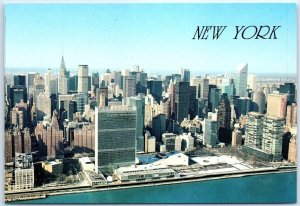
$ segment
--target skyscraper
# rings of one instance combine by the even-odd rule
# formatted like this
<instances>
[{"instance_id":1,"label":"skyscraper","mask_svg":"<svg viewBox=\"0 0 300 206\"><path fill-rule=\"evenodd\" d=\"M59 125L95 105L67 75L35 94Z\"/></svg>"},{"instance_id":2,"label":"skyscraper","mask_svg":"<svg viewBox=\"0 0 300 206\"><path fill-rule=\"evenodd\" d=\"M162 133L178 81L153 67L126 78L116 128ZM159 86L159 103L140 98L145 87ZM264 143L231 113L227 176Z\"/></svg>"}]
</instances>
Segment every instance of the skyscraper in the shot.
<instances>
[{"instance_id":1,"label":"skyscraper","mask_svg":"<svg viewBox=\"0 0 300 206\"><path fill-rule=\"evenodd\" d=\"M181 73L182 81L186 82L190 82L190 71L187 69L181 69Z\"/></svg>"},{"instance_id":2,"label":"skyscraper","mask_svg":"<svg viewBox=\"0 0 300 206\"><path fill-rule=\"evenodd\" d=\"M213 88L210 91L210 97L209 108L211 112L214 112L215 110L218 106L220 101L221 95L221 89Z\"/></svg>"},{"instance_id":3,"label":"skyscraper","mask_svg":"<svg viewBox=\"0 0 300 206\"><path fill-rule=\"evenodd\" d=\"M205 119L204 122L205 122L204 129L204 144L209 147L213 147L217 144L218 140L218 122L212 119Z\"/></svg>"},{"instance_id":4,"label":"skyscraper","mask_svg":"<svg viewBox=\"0 0 300 206\"><path fill-rule=\"evenodd\" d=\"M266 116L263 125L263 133L262 138L263 136L262 143L262 150L266 152L268 154L272 154L274 159L277 160L281 160L282 150L282 145L284 130L284 121L286 121L282 118L277 117L273 116Z\"/></svg>"},{"instance_id":5,"label":"skyscraper","mask_svg":"<svg viewBox=\"0 0 300 206\"><path fill-rule=\"evenodd\" d=\"M278 88L279 93L286 94L287 96L287 105L290 105L295 102L295 93L296 95L295 84L293 83L284 83L284 85L280 85L279 90Z\"/></svg>"},{"instance_id":6,"label":"skyscraper","mask_svg":"<svg viewBox=\"0 0 300 206\"><path fill-rule=\"evenodd\" d=\"M289 127L297 127L297 105L298 104L294 103L291 105L287 106L286 122L286 126Z\"/></svg>"},{"instance_id":7,"label":"skyscraper","mask_svg":"<svg viewBox=\"0 0 300 206\"><path fill-rule=\"evenodd\" d=\"M136 118L136 135L137 147L137 151L143 151L145 150L144 141L144 135L143 135L145 112L145 100L144 96L140 96L136 97L130 97L126 98L126 105L131 106L135 106L136 108L137 115Z\"/></svg>"},{"instance_id":8,"label":"skyscraper","mask_svg":"<svg viewBox=\"0 0 300 206\"><path fill-rule=\"evenodd\" d=\"M272 93L274 94L269 94L267 98L267 115L275 116L281 118L285 118L286 116L287 99L287 95L285 94L278 94Z\"/></svg>"},{"instance_id":9,"label":"skyscraper","mask_svg":"<svg viewBox=\"0 0 300 206\"><path fill-rule=\"evenodd\" d=\"M218 107L218 116L217 118L219 123L219 127L221 127L229 129L230 127L231 114L231 110L230 103L228 97L226 93L224 93L221 97L220 103Z\"/></svg>"},{"instance_id":10,"label":"skyscraper","mask_svg":"<svg viewBox=\"0 0 300 206\"><path fill-rule=\"evenodd\" d=\"M68 93L69 85L68 86L69 82L69 78L68 74L69 74L66 70L64 59L64 57L62 56L60 68L58 79L58 93L61 94L66 94Z\"/></svg>"},{"instance_id":11,"label":"skyscraper","mask_svg":"<svg viewBox=\"0 0 300 206\"><path fill-rule=\"evenodd\" d=\"M95 146L95 170L98 174L98 172L111 173L111 168L112 169L118 166L127 166L135 163L136 151L136 108L128 106L110 106L112 107L97 108L96 106L95 113L96 117Z\"/></svg>"},{"instance_id":12,"label":"skyscraper","mask_svg":"<svg viewBox=\"0 0 300 206\"><path fill-rule=\"evenodd\" d=\"M125 82L123 90L124 92L124 98L131 97L131 96L135 96L136 94L136 89L135 78L131 77L125 77Z\"/></svg>"},{"instance_id":13,"label":"skyscraper","mask_svg":"<svg viewBox=\"0 0 300 206\"><path fill-rule=\"evenodd\" d=\"M160 102L162 98L162 81L154 80L153 81L152 79L147 81L147 89L149 89L150 93L154 98L157 103L161 103Z\"/></svg>"},{"instance_id":14,"label":"skyscraper","mask_svg":"<svg viewBox=\"0 0 300 206\"><path fill-rule=\"evenodd\" d=\"M242 64L240 65L239 65L235 74L234 82L235 84L236 91L236 95L240 96L241 97L247 97L247 82L248 68L248 64Z\"/></svg>"},{"instance_id":15,"label":"skyscraper","mask_svg":"<svg viewBox=\"0 0 300 206\"><path fill-rule=\"evenodd\" d=\"M245 129L245 145L250 147L255 148L261 149L262 143L263 126L264 120L264 115L261 114L256 112L249 112L247 116L247 121Z\"/></svg>"},{"instance_id":16,"label":"skyscraper","mask_svg":"<svg viewBox=\"0 0 300 206\"><path fill-rule=\"evenodd\" d=\"M175 87L175 96L176 120L180 123L183 119L188 117L189 107L189 97L190 93L189 82L178 82Z\"/></svg>"},{"instance_id":17,"label":"skyscraper","mask_svg":"<svg viewBox=\"0 0 300 206\"><path fill-rule=\"evenodd\" d=\"M26 86L26 76L24 75L14 75L14 86Z\"/></svg>"},{"instance_id":18,"label":"skyscraper","mask_svg":"<svg viewBox=\"0 0 300 206\"><path fill-rule=\"evenodd\" d=\"M77 91L80 93L88 93L88 65L79 65L78 68L78 87Z\"/></svg>"},{"instance_id":19,"label":"skyscraper","mask_svg":"<svg viewBox=\"0 0 300 206\"><path fill-rule=\"evenodd\" d=\"M253 93L253 111L258 112L262 114L264 114L266 109L265 108L266 98L265 100L265 95L264 93L260 91L257 91Z\"/></svg>"}]
</instances>

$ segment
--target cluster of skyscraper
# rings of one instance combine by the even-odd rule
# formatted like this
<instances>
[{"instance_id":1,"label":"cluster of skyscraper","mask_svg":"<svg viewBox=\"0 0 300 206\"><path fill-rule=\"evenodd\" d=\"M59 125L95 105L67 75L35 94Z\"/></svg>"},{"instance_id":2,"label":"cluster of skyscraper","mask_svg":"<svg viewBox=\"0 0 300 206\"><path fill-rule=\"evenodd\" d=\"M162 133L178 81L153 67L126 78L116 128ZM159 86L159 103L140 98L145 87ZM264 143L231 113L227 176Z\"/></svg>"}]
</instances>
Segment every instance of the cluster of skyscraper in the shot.
<instances>
[{"instance_id":1,"label":"cluster of skyscraper","mask_svg":"<svg viewBox=\"0 0 300 206\"><path fill-rule=\"evenodd\" d=\"M32 154L34 161L40 161L66 158L76 155L82 156L91 155L95 157L95 172L110 173L114 168L135 164L137 152L163 152L177 150L187 151L196 148L197 143L209 147L215 147L221 144L231 145L235 147L244 143L247 148L270 155L277 160L283 157L291 161L296 162L295 154L296 118L295 84L291 83L270 85L256 81L256 75L248 75L248 64L239 65L236 73L231 75L209 76L190 76L190 70L182 69L180 74L175 74L164 76L150 76L137 66L131 72L128 68L122 72L106 70L105 74L93 73L90 77L88 65L79 65L76 74L72 76L66 69L64 58L62 58L58 76L52 74L50 68L44 76L38 73L28 73L26 81L26 75L14 75L12 83L10 78L6 76L6 108L5 157L6 163L13 162L19 153Z\"/></svg>"}]
</instances>

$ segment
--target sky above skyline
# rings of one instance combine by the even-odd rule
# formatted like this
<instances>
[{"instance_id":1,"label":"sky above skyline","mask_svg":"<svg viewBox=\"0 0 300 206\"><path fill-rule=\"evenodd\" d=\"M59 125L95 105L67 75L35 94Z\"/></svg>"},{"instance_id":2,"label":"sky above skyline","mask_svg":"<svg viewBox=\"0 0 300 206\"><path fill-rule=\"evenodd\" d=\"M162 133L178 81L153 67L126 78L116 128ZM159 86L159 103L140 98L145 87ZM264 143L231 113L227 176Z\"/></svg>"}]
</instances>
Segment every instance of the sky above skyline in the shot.
<instances>
[{"instance_id":1,"label":"sky above skyline","mask_svg":"<svg viewBox=\"0 0 300 206\"><path fill-rule=\"evenodd\" d=\"M65 60L67 69L74 70L80 64L88 64L91 69L106 68L122 70L138 65L147 71L160 72L177 72L182 68L189 69L195 76L199 71L228 72L233 72L240 63L248 63L248 73L255 73L263 72L296 73L296 4L6 4L5 9L5 67L34 68L52 68L55 72L59 67L62 54ZM246 40L242 39L234 40L236 26L257 25L281 26L276 32L277 39L254 39ZM228 26L218 40L193 40L197 26Z\"/></svg>"}]
</instances>

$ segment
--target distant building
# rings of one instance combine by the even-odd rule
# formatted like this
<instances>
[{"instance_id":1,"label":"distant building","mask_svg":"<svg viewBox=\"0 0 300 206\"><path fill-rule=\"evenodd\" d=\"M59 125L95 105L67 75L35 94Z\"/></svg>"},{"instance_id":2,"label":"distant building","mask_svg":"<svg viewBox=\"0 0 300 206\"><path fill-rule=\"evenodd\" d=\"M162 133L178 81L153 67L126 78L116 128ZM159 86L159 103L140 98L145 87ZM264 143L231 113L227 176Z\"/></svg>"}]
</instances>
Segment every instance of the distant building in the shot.
<instances>
[{"instance_id":1,"label":"distant building","mask_svg":"<svg viewBox=\"0 0 300 206\"><path fill-rule=\"evenodd\" d=\"M162 81L154 80L153 80L152 79L147 81L147 89L149 89L151 95L154 97L155 101L159 103L162 99Z\"/></svg>"},{"instance_id":2,"label":"distant building","mask_svg":"<svg viewBox=\"0 0 300 206\"><path fill-rule=\"evenodd\" d=\"M292 103L292 105L287 106L286 121L286 127L297 127L297 105L296 103Z\"/></svg>"},{"instance_id":3,"label":"distant building","mask_svg":"<svg viewBox=\"0 0 300 206\"><path fill-rule=\"evenodd\" d=\"M69 72L66 71L65 63L63 55L61 61L59 76L58 77L58 93L61 94L67 94L69 89Z\"/></svg>"},{"instance_id":4,"label":"distant building","mask_svg":"<svg viewBox=\"0 0 300 206\"><path fill-rule=\"evenodd\" d=\"M108 171L118 166L127 166L135 163L136 151L136 108L128 106L113 106L109 107L101 108L96 108L95 114L96 116L96 126L95 151L95 169L96 173L100 172L109 173L112 171Z\"/></svg>"},{"instance_id":5,"label":"distant building","mask_svg":"<svg viewBox=\"0 0 300 206\"><path fill-rule=\"evenodd\" d=\"M256 84L257 86L256 79L256 75L252 74L248 74L247 81L248 88L252 90L252 91L256 91Z\"/></svg>"},{"instance_id":6,"label":"distant building","mask_svg":"<svg viewBox=\"0 0 300 206\"><path fill-rule=\"evenodd\" d=\"M210 96L209 100L210 100L209 104L209 108L211 112L214 112L215 110L218 106L220 101L221 95L221 89L213 88L210 91Z\"/></svg>"},{"instance_id":7,"label":"distant building","mask_svg":"<svg viewBox=\"0 0 300 206\"><path fill-rule=\"evenodd\" d=\"M267 100L267 115L273 116L281 118L285 118L286 116L287 99L287 95L283 94L277 94L273 93L275 94L269 94Z\"/></svg>"},{"instance_id":8,"label":"distant building","mask_svg":"<svg viewBox=\"0 0 300 206\"><path fill-rule=\"evenodd\" d=\"M287 96L287 105L291 105L293 103L297 101L295 101L296 99L295 100L296 93L295 84L293 83L284 83L284 85L280 85L279 90L278 88L279 93L284 94L288 95Z\"/></svg>"},{"instance_id":9,"label":"distant building","mask_svg":"<svg viewBox=\"0 0 300 206\"><path fill-rule=\"evenodd\" d=\"M238 118L242 115L246 115L250 112L253 111L252 104L253 106L252 101L250 98L246 97L241 97L237 99L236 100L235 104L236 114L236 118Z\"/></svg>"},{"instance_id":10,"label":"distant building","mask_svg":"<svg viewBox=\"0 0 300 206\"><path fill-rule=\"evenodd\" d=\"M153 117L152 122L152 135L156 137L156 140L160 142L162 139L162 134L165 133L166 129L166 115L164 114L160 114L158 115Z\"/></svg>"},{"instance_id":11,"label":"distant building","mask_svg":"<svg viewBox=\"0 0 300 206\"><path fill-rule=\"evenodd\" d=\"M88 65L79 65L78 68L78 87L77 91L80 93L88 93Z\"/></svg>"},{"instance_id":12,"label":"distant building","mask_svg":"<svg viewBox=\"0 0 300 206\"><path fill-rule=\"evenodd\" d=\"M175 106L176 110L175 111L176 115L176 119L179 123L180 122L185 118L188 116L189 110L189 97L190 93L189 82L177 82L175 88Z\"/></svg>"},{"instance_id":13,"label":"distant building","mask_svg":"<svg viewBox=\"0 0 300 206\"><path fill-rule=\"evenodd\" d=\"M182 81L186 82L190 82L190 71L187 69L181 69L181 73Z\"/></svg>"},{"instance_id":14,"label":"distant building","mask_svg":"<svg viewBox=\"0 0 300 206\"><path fill-rule=\"evenodd\" d=\"M218 107L218 111L217 113L218 117L217 118L219 123L219 127L222 127L228 129L230 128L231 113L231 109L230 104L228 97L226 93L224 93L221 97L220 103Z\"/></svg>"},{"instance_id":15,"label":"distant building","mask_svg":"<svg viewBox=\"0 0 300 206\"><path fill-rule=\"evenodd\" d=\"M247 97L247 87L248 69L248 64L242 64L240 65L239 65L235 74L234 82L235 84L236 91L236 95L240 96L241 97Z\"/></svg>"},{"instance_id":16,"label":"distant building","mask_svg":"<svg viewBox=\"0 0 300 206\"><path fill-rule=\"evenodd\" d=\"M136 82L135 78L131 77L125 77L123 92L123 94L124 98L131 97L131 96L135 96L136 94Z\"/></svg>"},{"instance_id":17,"label":"distant building","mask_svg":"<svg viewBox=\"0 0 300 206\"><path fill-rule=\"evenodd\" d=\"M266 109L265 107L266 101L265 95L264 93L260 91L257 91L253 93L253 111L258 112L262 114L264 114Z\"/></svg>"}]
</instances>

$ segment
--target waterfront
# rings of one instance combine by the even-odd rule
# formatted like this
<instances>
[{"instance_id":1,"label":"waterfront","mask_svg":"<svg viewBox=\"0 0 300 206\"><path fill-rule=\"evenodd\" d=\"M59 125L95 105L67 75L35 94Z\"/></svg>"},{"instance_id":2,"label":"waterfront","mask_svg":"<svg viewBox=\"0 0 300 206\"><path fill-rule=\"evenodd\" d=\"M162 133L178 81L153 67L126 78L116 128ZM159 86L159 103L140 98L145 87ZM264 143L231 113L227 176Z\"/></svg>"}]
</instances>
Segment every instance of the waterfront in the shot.
<instances>
[{"instance_id":1,"label":"waterfront","mask_svg":"<svg viewBox=\"0 0 300 206\"><path fill-rule=\"evenodd\" d=\"M295 203L297 194L296 189L297 185L296 176L296 172L289 172L285 173L280 173L264 174L234 178L220 179L204 181L165 185L160 185L148 187L123 189L117 190L105 191L89 192L78 194L70 194L49 196L45 199L41 199L25 201L19 201L14 203L46 204L49 203L57 204L62 203L118 203Z\"/></svg>"}]
</instances>

